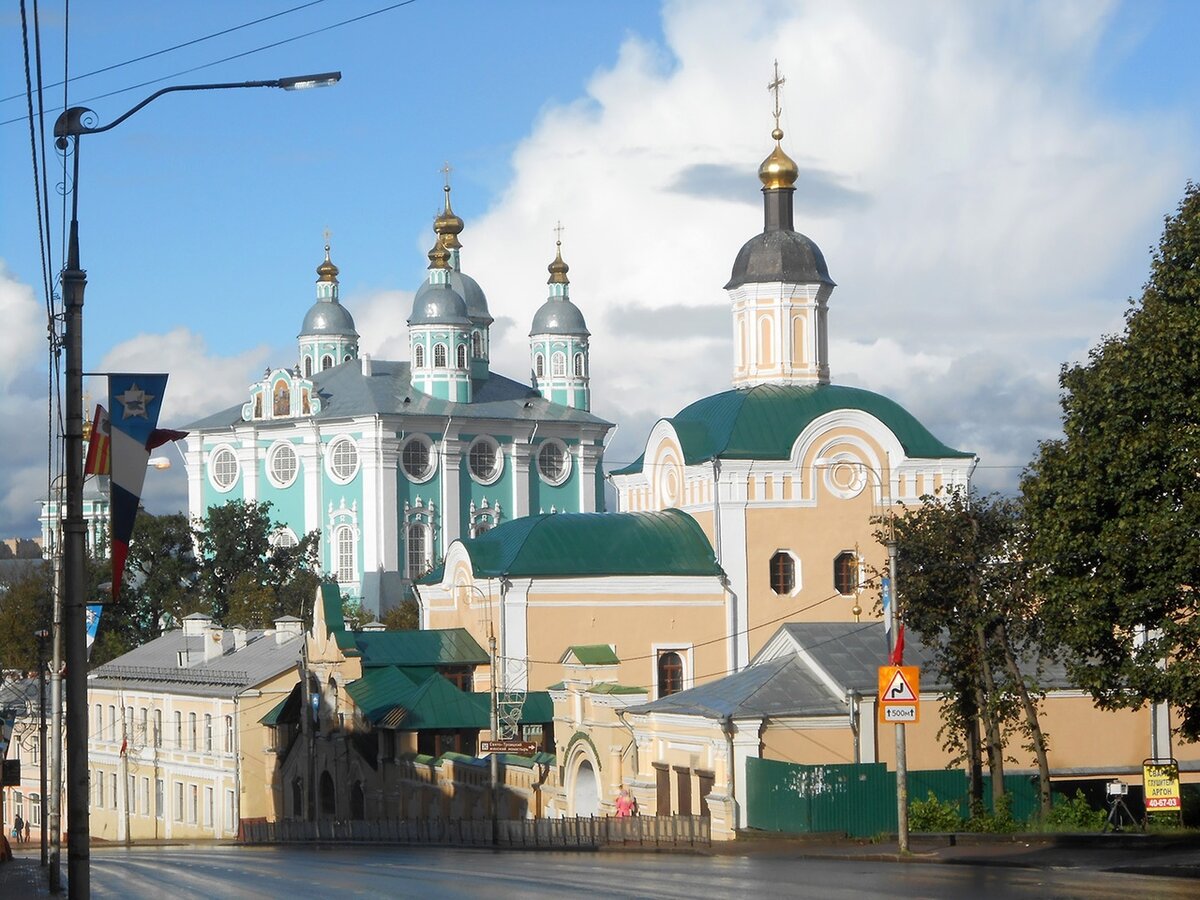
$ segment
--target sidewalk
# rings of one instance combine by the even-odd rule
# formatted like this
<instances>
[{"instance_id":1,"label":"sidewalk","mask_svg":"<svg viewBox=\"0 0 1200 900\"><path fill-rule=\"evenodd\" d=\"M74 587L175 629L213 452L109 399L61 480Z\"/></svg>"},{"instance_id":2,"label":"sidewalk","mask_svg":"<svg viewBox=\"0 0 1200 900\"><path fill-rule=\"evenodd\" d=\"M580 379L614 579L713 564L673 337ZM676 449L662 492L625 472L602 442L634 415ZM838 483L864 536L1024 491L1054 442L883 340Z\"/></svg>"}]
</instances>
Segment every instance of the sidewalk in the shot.
<instances>
[{"instance_id":1,"label":"sidewalk","mask_svg":"<svg viewBox=\"0 0 1200 900\"><path fill-rule=\"evenodd\" d=\"M14 859L0 863L0 898L50 897L47 881L47 871L40 866L40 849L34 848L33 853L28 853L21 847L14 849Z\"/></svg>"},{"instance_id":2,"label":"sidewalk","mask_svg":"<svg viewBox=\"0 0 1200 900\"><path fill-rule=\"evenodd\" d=\"M913 835L909 854L901 856L894 840L877 843L823 835L780 837L757 836L723 844L713 843L711 852L723 855L866 860L1034 868L1073 868L1134 874L1200 878L1200 835L1148 835L1124 833L1120 834L1020 835L981 835L977 834Z\"/></svg>"}]
</instances>

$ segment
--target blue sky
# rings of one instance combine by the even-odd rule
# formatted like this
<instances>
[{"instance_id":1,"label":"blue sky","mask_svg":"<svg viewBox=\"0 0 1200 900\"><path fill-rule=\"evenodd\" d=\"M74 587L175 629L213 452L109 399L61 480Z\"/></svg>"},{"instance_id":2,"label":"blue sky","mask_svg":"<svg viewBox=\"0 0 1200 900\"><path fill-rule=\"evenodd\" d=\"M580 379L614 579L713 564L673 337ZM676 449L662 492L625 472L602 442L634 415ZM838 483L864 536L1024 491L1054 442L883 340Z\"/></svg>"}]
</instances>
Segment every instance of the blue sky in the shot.
<instances>
[{"instance_id":1,"label":"blue sky","mask_svg":"<svg viewBox=\"0 0 1200 900\"><path fill-rule=\"evenodd\" d=\"M1138 293L1163 219L1198 172L1200 7L1190 3L987 3L623 2L417 2L185 75L184 71L390 6L386 1L329 0L211 40L72 83L69 103L92 107L103 124L166 83L237 81L340 69L342 84L318 91L243 90L165 96L109 133L83 138L80 186L81 254L87 273L85 368L169 370L164 416L173 427L238 401L264 365L291 362L328 227L343 293L369 353L405 359L405 316L424 267L446 159L453 166L454 208L466 221L464 267L483 284L496 319L495 368L522 378L528 320L541 302L558 219L576 298L593 332L594 408L620 425L607 457L615 465L635 457L653 420L728 385L730 318L721 287L739 246L762 226L755 167L770 149L767 80L776 57L784 73L784 146L802 168L796 225L823 248L838 287L829 303L833 380L877 390L901 401L945 441L980 454L979 486L1011 490L1039 440L1057 433L1057 368L1120 326L1127 298ZM0 122L0 184L0 431L8 457L0 475L0 535L33 534L45 466L45 335L18 11L0 13L0 97ZM300 1L75 4L70 11L70 72L87 73L300 5ZM41 3L44 80L59 81L64 68L62 3ZM181 508L185 489L180 465L147 479L152 511ZM60 86L45 91L48 127L63 99ZM48 146L51 192L62 176ZM56 243L61 240L60 207L50 215ZM123 94L100 95L166 77Z\"/></svg>"}]
</instances>

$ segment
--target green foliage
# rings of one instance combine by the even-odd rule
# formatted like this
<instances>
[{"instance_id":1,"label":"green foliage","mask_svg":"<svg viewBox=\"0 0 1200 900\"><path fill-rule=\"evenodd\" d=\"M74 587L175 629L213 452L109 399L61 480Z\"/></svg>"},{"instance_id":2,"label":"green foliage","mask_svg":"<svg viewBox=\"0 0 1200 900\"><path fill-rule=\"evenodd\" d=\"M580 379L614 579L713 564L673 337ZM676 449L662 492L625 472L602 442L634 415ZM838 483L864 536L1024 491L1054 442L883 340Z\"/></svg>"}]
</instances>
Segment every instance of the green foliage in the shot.
<instances>
[{"instance_id":1,"label":"green foliage","mask_svg":"<svg viewBox=\"0 0 1200 900\"><path fill-rule=\"evenodd\" d=\"M1022 482L1030 531L1028 557L1044 604L1041 615L1049 635L1063 649L1071 678L1106 708L1138 707L1149 701L1173 703L1181 732L1191 740L1200 736L1200 653L1200 616L1196 616L1196 589L1200 584L1200 330L1200 188L1190 183L1175 215L1167 219L1142 297L1127 310L1124 333L1106 338L1090 352L1086 365L1063 366L1060 377L1064 438L1043 443Z\"/></svg>"},{"instance_id":2,"label":"green foliage","mask_svg":"<svg viewBox=\"0 0 1200 900\"><path fill-rule=\"evenodd\" d=\"M418 603L413 599L407 598L395 607L385 613L381 620L388 630L392 631L411 630L418 630L420 626Z\"/></svg>"},{"instance_id":3,"label":"green foliage","mask_svg":"<svg viewBox=\"0 0 1200 900\"><path fill-rule=\"evenodd\" d=\"M1011 796L1006 793L995 799L993 811L988 811L979 806L974 806L972 814L965 824L965 831L981 833L1010 833L1018 830L1019 824L1013 817L1011 810Z\"/></svg>"},{"instance_id":4,"label":"green foliage","mask_svg":"<svg viewBox=\"0 0 1200 900\"><path fill-rule=\"evenodd\" d=\"M926 800L912 800L909 805L909 829L914 832L954 832L961 829L963 822L959 810L959 803L955 801L940 801L931 789Z\"/></svg>"},{"instance_id":5,"label":"green foliage","mask_svg":"<svg viewBox=\"0 0 1200 900\"><path fill-rule=\"evenodd\" d=\"M121 595L115 614L103 627L112 630L116 617L126 617L129 634L135 646L159 635L165 626L177 628L183 617L198 610L197 585L200 569L195 556L192 529L186 516L181 513L157 516L141 512L137 517L130 545Z\"/></svg>"},{"instance_id":6,"label":"green foliage","mask_svg":"<svg viewBox=\"0 0 1200 900\"><path fill-rule=\"evenodd\" d=\"M1107 816L1105 810L1096 810L1091 807L1081 789L1077 789L1073 798L1068 798L1060 793L1055 792L1053 806L1042 822L1045 826L1051 830L1089 832L1099 831L1104 827Z\"/></svg>"},{"instance_id":7,"label":"green foliage","mask_svg":"<svg viewBox=\"0 0 1200 900\"><path fill-rule=\"evenodd\" d=\"M36 563L0 583L0 669L10 669L28 672L37 671L39 656L39 642L34 632L51 626L51 595L52 588L50 566L40 563Z\"/></svg>"}]
</instances>

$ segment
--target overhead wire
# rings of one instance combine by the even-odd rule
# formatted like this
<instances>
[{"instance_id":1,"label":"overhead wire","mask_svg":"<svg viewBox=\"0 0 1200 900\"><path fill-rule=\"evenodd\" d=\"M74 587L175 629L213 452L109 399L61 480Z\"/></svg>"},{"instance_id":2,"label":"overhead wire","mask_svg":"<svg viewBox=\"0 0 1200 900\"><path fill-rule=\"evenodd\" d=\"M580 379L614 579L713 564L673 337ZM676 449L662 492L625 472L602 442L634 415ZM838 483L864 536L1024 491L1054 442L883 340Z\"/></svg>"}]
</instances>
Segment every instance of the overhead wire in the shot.
<instances>
[{"instance_id":1,"label":"overhead wire","mask_svg":"<svg viewBox=\"0 0 1200 900\"><path fill-rule=\"evenodd\" d=\"M402 0L397 3L315 29L215 60L115 90L91 96L77 102L83 104L118 95L173 79L297 41L320 34L413 4L418 0ZM0 127L20 120L19 119L0 120ZM62 109L67 108L65 100Z\"/></svg>"}]
</instances>

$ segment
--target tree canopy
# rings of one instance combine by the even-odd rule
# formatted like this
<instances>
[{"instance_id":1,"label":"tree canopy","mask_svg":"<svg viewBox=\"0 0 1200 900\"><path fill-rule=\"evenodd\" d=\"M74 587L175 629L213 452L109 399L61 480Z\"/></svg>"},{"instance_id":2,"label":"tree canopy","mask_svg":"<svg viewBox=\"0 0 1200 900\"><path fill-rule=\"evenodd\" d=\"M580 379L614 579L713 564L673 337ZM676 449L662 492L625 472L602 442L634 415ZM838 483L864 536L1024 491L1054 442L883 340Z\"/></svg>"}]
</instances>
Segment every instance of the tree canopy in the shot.
<instances>
[{"instance_id":1,"label":"tree canopy","mask_svg":"<svg viewBox=\"0 0 1200 900\"><path fill-rule=\"evenodd\" d=\"M1104 707L1138 707L1148 701L1171 701L1183 735L1200 738L1200 618L1197 614L1200 585L1200 189L1190 183L1176 213L1168 218L1142 295L1126 312L1124 333L1107 337L1090 352L1086 364L1064 366L1060 374L1064 437L1043 443L1022 481L1030 539L1027 550L1048 637L1064 650L1070 676Z\"/></svg>"}]
</instances>

